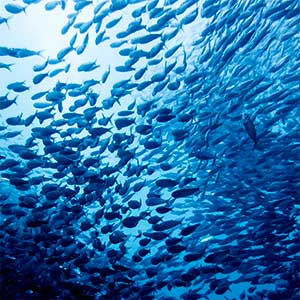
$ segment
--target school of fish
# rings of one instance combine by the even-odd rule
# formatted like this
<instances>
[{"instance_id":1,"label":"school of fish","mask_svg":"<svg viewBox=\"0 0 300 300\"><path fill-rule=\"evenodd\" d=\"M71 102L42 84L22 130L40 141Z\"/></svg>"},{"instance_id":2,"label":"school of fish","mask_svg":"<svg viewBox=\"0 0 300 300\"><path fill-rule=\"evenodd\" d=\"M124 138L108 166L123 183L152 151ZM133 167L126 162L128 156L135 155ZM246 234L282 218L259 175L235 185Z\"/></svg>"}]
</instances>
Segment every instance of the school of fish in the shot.
<instances>
[{"instance_id":1,"label":"school of fish","mask_svg":"<svg viewBox=\"0 0 300 300\"><path fill-rule=\"evenodd\" d=\"M13 74L17 65L31 61L31 78L9 83L0 96L0 169L1 299L28 300L126 299L131 300L194 300L198 299L217 300L300 300L300 9L300 2L295 0L134 0L9 0L2 4L5 15L0 16L0 28L10 27L13 21L38 6L50 13L65 11L65 24L59 33L70 41L53 57L47 57L47 49L31 49L1 44L0 49L0 75ZM90 57L82 63L79 59L92 48L103 54L106 46L124 63L102 67L97 57ZM72 81L72 75L81 73L82 82ZM25 113L24 105L32 110L31 114Z\"/></svg>"}]
</instances>

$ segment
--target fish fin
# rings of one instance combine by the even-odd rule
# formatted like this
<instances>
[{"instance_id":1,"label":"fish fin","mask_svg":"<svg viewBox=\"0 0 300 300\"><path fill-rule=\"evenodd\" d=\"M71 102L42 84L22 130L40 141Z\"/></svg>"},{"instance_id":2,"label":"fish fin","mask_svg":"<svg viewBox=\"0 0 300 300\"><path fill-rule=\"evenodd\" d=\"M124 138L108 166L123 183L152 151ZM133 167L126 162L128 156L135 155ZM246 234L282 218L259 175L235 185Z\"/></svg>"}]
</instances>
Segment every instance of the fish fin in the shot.
<instances>
[{"instance_id":1,"label":"fish fin","mask_svg":"<svg viewBox=\"0 0 300 300\"><path fill-rule=\"evenodd\" d=\"M259 144L257 140L253 145L253 148L251 149L255 150L262 151L263 149L262 145Z\"/></svg>"},{"instance_id":2,"label":"fish fin","mask_svg":"<svg viewBox=\"0 0 300 300\"><path fill-rule=\"evenodd\" d=\"M16 101L18 97L18 95L13 99L13 103L17 105Z\"/></svg>"},{"instance_id":3,"label":"fish fin","mask_svg":"<svg viewBox=\"0 0 300 300\"><path fill-rule=\"evenodd\" d=\"M8 22L12 17L12 16L8 17L7 17L5 22L8 28L9 30L10 28Z\"/></svg>"},{"instance_id":4,"label":"fish fin","mask_svg":"<svg viewBox=\"0 0 300 300\"><path fill-rule=\"evenodd\" d=\"M12 71L10 67L14 65L13 63L11 64L9 64L7 68L11 73Z\"/></svg>"},{"instance_id":5,"label":"fish fin","mask_svg":"<svg viewBox=\"0 0 300 300\"><path fill-rule=\"evenodd\" d=\"M45 56L42 55L42 51L43 52L47 51L44 49L45 50L41 50L37 51L37 55L40 56L45 59ZM49 59L49 58L48 57L48 59Z\"/></svg>"},{"instance_id":6,"label":"fish fin","mask_svg":"<svg viewBox=\"0 0 300 300\"><path fill-rule=\"evenodd\" d=\"M112 116L113 118L114 113L112 113L111 116L108 117L109 121L110 124L113 125L112 120Z\"/></svg>"}]
</instances>

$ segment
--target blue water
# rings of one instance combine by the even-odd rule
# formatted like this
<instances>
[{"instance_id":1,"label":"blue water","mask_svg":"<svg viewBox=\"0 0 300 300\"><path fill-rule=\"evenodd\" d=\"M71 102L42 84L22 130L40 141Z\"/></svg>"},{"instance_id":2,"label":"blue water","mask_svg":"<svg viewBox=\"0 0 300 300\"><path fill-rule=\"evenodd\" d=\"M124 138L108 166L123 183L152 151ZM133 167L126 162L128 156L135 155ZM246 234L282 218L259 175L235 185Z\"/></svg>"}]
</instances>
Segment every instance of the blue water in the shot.
<instances>
[{"instance_id":1,"label":"blue water","mask_svg":"<svg viewBox=\"0 0 300 300\"><path fill-rule=\"evenodd\" d=\"M0 6L0 109L1 299L33 300L110 299L173 299L244 300L300 300L299 220L300 196L300 75L300 5L296 0L275 1L115 0L51 0L2 0Z\"/></svg>"}]
</instances>

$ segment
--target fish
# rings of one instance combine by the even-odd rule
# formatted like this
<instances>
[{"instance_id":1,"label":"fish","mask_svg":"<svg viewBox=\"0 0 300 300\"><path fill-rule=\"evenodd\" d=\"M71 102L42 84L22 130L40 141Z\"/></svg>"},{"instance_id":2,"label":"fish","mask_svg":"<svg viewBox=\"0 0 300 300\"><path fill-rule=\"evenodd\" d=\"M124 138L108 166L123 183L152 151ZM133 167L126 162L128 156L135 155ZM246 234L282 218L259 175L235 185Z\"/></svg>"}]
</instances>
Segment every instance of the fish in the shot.
<instances>
[{"instance_id":1,"label":"fish","mask_svg":"<svg viewBox=\"0 0 300 300\"><path fill-rule=\"evenodd\" d=\"M164 46L164 44L165 43L161 42L160 43L151 48L151 49L146 55L146 56L148 59L153 58L157 56L159 52L161 52Z\"/></svg>"},{"instance_id":2,"label":"fish","mask_svg":"<svg viewBox=\"0 0 300 300\"><path fill-rule=\"evenodd\" d=\"M148 69L147 66L137 71L134 76L134 79L137 80L141 79L147 70Z\"/></svg>"},{"instance_id":3,"label":"fish","mask_svg":"<svg viewBox=\"0 0 300 300\"><path fill-rule=\"evenodd\" d=\"M49 11L53 10L59 5L60 1L56 0L52 0L54 1L51 1L45 4L45 10Z\"/></svg>"},{"instance_id":4,"label":"fish","mask_svg":"<svg viewBox=\"0 0 300 300\"><path fill-rule=\"evenodd\" d=\"M8 139L13 138L20 135L22 132L23 131L12 131L8 132L4 133L6 134L1 135L1 138Z\"/></svg>"},{"instance_id":5,"label":"fish","mask_svg":"<svg viewBox=\"0 0 300 300\"><path fill-rule=\"evenodd\" d=\"M40 72L44 70L48 65L49 61L49 59L48 59L46 60L45 61L45 62L39 65L37 64L33 66L33 71L36 72Z\"/></svg>"},{"instance_id":6,"label":"fish","mask_svg":"<svg viewBox=\"0 0 300 300\"><path fill-rule=\"evenodd\" d=\"M42 50L38 51L31 50L24 48L14 48L0 47L0 56L8 56L16 58L22 58L34 56L41 56Z\"/></svg>"},{"instance_id":7,"label":"fish","mask_svg":"<svg viewBox=\"0 0 300 300\"><path fill-rule=\"evenodd\" d=\"M15 126L18 125L22 125L23 123L22 116L23 114L18 115L20 116L15 117L11 117L6 119L6 123L9 125Z\"/></svg>"},{"instance_id":8,"label":"fish","mask_svg":"<svg viewBox=\"0 0 300 300\"><path fill-rule=\"evenodd\" d=\"M99 65L98 64L97 66L96 61L91 62L85 63L84 63L79 66L77 70L79 71L77 72L89 72L94 70L99 67L101 66Z\"/></svg>"},{"instance_id":9,"label":"fish","mask_svg":"<svg viewBox=\"0 0 300 300\"><path fill-rule=\"evenodd\" d=\"M14 64L10 64L2 63L0 61L0 69L8 69L6 70L11 71L11 66L15 65Z\"/></svg>"},{"instance_id":10,"label":"fish","mask_svg":"<svg viewBox=\"0 0 300 300\"><path fill-rule=\"evenodd\" d=\"M248 114L245 114L243 123L246 131L249 136L253 141L256 146L257 143L257 138L256 129L253 122Z\"/></svg>"},{"instance_id":11,"label":"fish","mask_svg":"<svg viewBox=\"0 0 300 300\"><path fill-rule=\"evenodd\" d=\"M179 0L120 0L106 1L76 0L24 0L19 2L7 1L3 4L2 30L8 33L0 48L3 85L0 100L1 117L0 180L0 226L2 263L1 294L4 299L152 299L296 299L299 292L298 276L299 242L299 132L300 123L298 106L300 57L298 44L299 8L296 0L266 2L259 0L247 1ZM23 23L24 18L34 22L40 13L55 21L46 34L57 41L56 45L39 46L27 45L19 35L26 34L26 39L44 41L43 30L27 31ZM17 42L17 46L12 45L9 35ZM33 47L46 48L41 52Z\"/></svg>"},{"instance_id":12,"label":"fish","mask_svg":"<svg viewBox=\"0 0 300 300\"><path fill-rule=\"evenodd\" d=\"M8 21L13 17L6 17L8 18L2 17L0 15L0 25L5 23L9 29L9 26Z\"/></svg>"},{"instance_id":13,"label":"fish","mask_svg":"<svg viewBox=\"0 0 300 300\"><path fill-rule=\"evenodd\" d=\"M38 84L44 80L48 75L48 73L40 73L36 75L33 79L34 80L32 80L35 85Z\"/></svg>"},{"instance_id":14,"label":"fish","mask_svg":"<svg viewBox=\"0 0 300 300\"><path fill-rule=\"evenodd\" d=\"M68 20L69 19L66 24L62 27L61 32L62 35L66 34L70 29L73 25L76 20L77 15L76 14L74 15L68 16Z\"/></svg>"},{"instance_id":15,"label":"fish","mask_svg":"<svg viewBox=\"0 0 300 300\"><path fill-rule=\"evenodd\" d=\"M18 14L22 12L24 12L25 14L27 6L22 6L18 4L12 3L8 3L7 5L6 3L4 7L6 11L12 14Z\"/></svg>"},{"instance_id":16,"label":"fish","mask_svg":"<svg viewBox=\"0 0 300 300\"><path fill-rule=\"evenodd\" d=\"M151 42L160 37L160 35L158 34L151 34L144 36L135 38L131 41L133 45L138 44L146 44Z\"/></svg>"},{"instance_id":17,"label":"fish","mask_svg":"<svg viewBox=\"0 0 300 300\"><path fill-rule=\"evenodd\" d=\"M26 91L30 88L23 84L26 82L23 81L21 82L17 82L11 83L7 85L7 89L19 93Z\"/></svg>"},{"instance_id":18,"label":"fish","mask_svg":"<svg viewBox=\"0 0 300 300\"><path fill-rule=\"evenodd\" d=\"M142 18L140 18L128 24L128 26L126 30L126 35L128 36L132 34L137 32L138 31L142 30L147 26L143 25L142 24Z\"/></svg>"},{"instance_id":19,"label":"fish","mask_svg":"<svg viewBox=\"0 0 300 300\"><path fill-rule=\"evenodd\" d=\"M172 196L175 198L178 198L190 196L198 192L199 190L199 188L187 188L185 189L174 190L176 191L172 192Z\"/></svg>"},{"instance_id":20,"label":"fish","mask_svg":"<svg viewBox=\"0 0 300 300\"><path fill-rule=\"evenodd\" d=\"M133 124L134 124L135 120L132 118L119 118L115 120L115 124L117 129L119 130L123 128L125 128Z\"/></svg>"},{"instance_id":21,"label":"fish","mask_svg":"<svg viewBox=\"0 0 300 300\"><path fill-rule=\"evenodd\" d=\"M31 96L32 101L33 100L37 100L41 98L46 95L49 91L41 91L43 92L39 92Z\"/></svg>"},{"instance_id":22,"label":"fish","mask_svg":"<svg viewBox=\"0 0 300 300\"><path fill-rule=\"evenodd\" d=\"M96 45L98 45L106 40L110 39L108 38L110 37L105 36L105 32L106 34L105 30L101 32L97 35L97 36L95 40Z\"/></svg>"},{"instance_id":23,"label":"fish","mask_svg":"<svg viewBox=\"0 0 300 300\"><path fill-rule=\"evenodd\" d=\"M82 54L85 50L88 44L89 40L89 33L87 33L84 38L82 43L81 46L80 46L76 48L76 52L78 55ZM73 47L69 47L65 49L68 49L68 53L69 52L73 50ZM65 56L64 54L63 58Z\"/></svg>"},{"instance_id":24,"label":"fish","mask_svg":"<svg viewBox=\"0 0 300 300\"><path fill-rule=\"evenodd\" d=\"M117 18L108 22L106 25L106 28L109 29L115 27L121 20L123 16L121 16Z\"/></svg>"},{"instance_id":25,"label":"fish","mask_svg":"<svg viewBox=\"0 0 300 300\"><path fill-rule=\"evenodd\" d=\"M128 42L125 40L121 40L123 41L119 41L111 43L110 46L112 48L118 48Z\"/></svg>"},{"instance_id":26,"label":"fish","mask_svg":"<svg viewBox=\"0 0 300 300\"><path fill-rule=\"evenodd\" d=\"M17 96L13 99L9 99L7 98L8 94L6 96L2 96L0 97L5 99L1 99L0 104L0 108L1 110L5 109L9 107L13 104L16 104Z\"/></svg>"},{"instance_id":27,"label":"fish","mask_svg":"<svg viewBox=\"0 0 300 300\"><path fill-rule=\"evenodd\" d=\"M75 10L78 11L82 10L83 9L89 5L92 4L92 1L80 1L76 3L74 7Z\"/></svg>"},{"instance_id":28,"label":"fish","mask_svg":"<svg viewBox=\"0 0 300 300\"><path fill-rule=\"evenodd\" d=\"M167 51L165 52L164 57L167 58L171 57L173 55L175 55L173 54L177 52L176 51L183 45L179 44L177 45L176 45Z\"/></svg>"},{"instance_id":29,"label":"fish","mask_svg":"<svg viewBox=\"0 0 300 300\"><path fill-rule=\"evenodd\" d=\"M198 15L199 11L198 6L197 8L186 16L181 19L180 23L180 27L184 26L182 25L186 25L190 24L195 21Z\"/></svg>"}]
</instances>

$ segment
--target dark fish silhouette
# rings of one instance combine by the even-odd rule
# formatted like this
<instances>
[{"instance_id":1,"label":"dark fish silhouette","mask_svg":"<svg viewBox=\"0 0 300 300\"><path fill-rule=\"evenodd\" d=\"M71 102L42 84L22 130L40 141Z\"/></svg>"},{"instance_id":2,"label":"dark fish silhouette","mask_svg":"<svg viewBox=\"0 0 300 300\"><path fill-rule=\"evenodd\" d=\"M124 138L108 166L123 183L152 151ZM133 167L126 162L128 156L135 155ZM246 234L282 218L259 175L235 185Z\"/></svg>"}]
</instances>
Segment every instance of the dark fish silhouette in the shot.
<instances>
[{"instance_id":1,"label":"dark fish silhouette","mask_svg":"<svg viewBox=\"0 0 300 300\"><path fill-rule=\"evenodd\" d=\"M255 126L253 122L248 114L245 114L243 123L246 131L249 136L253 141L256 146L257 143L257 137L256 130Z\"/></svg>"}]
</instances>

